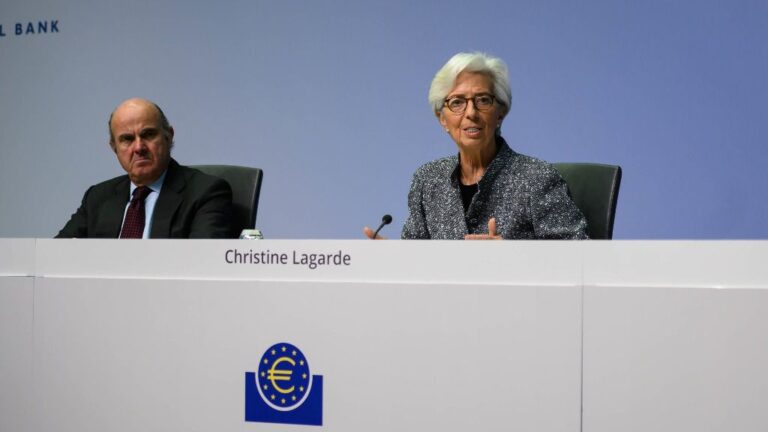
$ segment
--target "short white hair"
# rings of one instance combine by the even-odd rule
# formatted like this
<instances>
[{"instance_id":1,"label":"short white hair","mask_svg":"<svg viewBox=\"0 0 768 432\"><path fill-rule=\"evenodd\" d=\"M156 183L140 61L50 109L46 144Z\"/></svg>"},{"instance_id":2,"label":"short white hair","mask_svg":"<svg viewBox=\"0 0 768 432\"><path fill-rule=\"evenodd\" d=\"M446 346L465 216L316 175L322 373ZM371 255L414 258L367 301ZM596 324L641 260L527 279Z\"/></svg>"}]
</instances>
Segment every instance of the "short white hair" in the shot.
<instances>
[{"instance_id":1,"label":"short white hair","mask_svg":"<svg viewBox=\"0 0 768 432\"><path fill-rule=\"evenodd\" d=\"M508 76L508 68L504 61L499 58L480 52L472 53L459 53L453 56L436 74L432 81L429 92L429 102L435 114L439 114L443 107L445 99L454 86L458 75L464 72L473 72L487 74L492 82L494 95L498 101L504 105L504 115L508 112L511 105L512 96Z\"/></svg>"}]
</instances>

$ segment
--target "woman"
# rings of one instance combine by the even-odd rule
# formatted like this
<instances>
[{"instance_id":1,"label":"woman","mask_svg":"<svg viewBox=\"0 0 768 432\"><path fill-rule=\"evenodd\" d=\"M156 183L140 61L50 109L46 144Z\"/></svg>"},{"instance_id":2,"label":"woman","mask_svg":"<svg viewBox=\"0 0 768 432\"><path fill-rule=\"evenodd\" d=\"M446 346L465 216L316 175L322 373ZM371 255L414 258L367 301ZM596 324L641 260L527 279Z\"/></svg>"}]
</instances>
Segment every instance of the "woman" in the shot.
<instances>
[{"instance_id":1,"label":"woman","mask_svg":"<svg viewBox=\"0 0 768 432\"><path fill-rule=\"evenodd\" d=\"M414 174L408 198L409 215L400 236L405 239L587 239L585 218L569 197L566 183L552 166L540 160L514 152L500 135L500 126L510 107L511 97L506 65L502 60L482 53L459 53L454 56L437 72L430 87L429 100L440 124L458 146L458 154L433 161L420 167ZM366 228L365 233L372 238L373 232Z\"/></svg>"}]
</instances>

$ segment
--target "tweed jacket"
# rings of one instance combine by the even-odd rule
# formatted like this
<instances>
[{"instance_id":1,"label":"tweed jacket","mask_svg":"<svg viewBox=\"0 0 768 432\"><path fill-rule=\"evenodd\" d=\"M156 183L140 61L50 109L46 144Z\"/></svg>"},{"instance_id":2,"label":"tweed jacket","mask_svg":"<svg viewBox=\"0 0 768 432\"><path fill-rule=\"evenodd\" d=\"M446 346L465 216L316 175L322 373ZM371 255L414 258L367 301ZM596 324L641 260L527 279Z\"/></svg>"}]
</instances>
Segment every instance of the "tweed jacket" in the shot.
<instances>
[{"instance_id":1,"label":"tweed jacket","mask_svg":"<svg viewBox=\"0 0 768 432\"><path fill-rule=\"evenodd\" d=\"M498 234L505 239L587 239L587 221L571 199L565 182L553 166L541 160L517 153L511 149L503 139L499 137L497 143L499 150L478 184L478 192L474 195L465 215L459 185L459 156L455 155L432 161L418 168L413 177L408 198L409 215L401 234L402 239L463 239L466 234L482 234L488 232L488 222L491 217L496 218Z\"/></svg>"}]
</instances>

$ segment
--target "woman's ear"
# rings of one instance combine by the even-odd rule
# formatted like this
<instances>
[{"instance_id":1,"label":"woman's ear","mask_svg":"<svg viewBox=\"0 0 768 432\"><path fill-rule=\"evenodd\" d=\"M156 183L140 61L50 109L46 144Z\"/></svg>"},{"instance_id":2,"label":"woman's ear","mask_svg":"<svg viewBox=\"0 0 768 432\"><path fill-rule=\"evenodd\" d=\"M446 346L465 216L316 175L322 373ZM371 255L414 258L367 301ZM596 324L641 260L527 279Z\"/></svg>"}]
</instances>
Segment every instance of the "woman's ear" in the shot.
<instances>
[{"instance_id":1,"label":"woman's ear","mask_svg":"<svg viewBox=\"0 0 768 432\"><path fill-rule=\"evenodd\" d=\"M445 118L445 117L441 111L440 112L436 112L435 114L443 128L447 131L448 131L448 128L447 121Z\"/></svg>"}]
</instances>

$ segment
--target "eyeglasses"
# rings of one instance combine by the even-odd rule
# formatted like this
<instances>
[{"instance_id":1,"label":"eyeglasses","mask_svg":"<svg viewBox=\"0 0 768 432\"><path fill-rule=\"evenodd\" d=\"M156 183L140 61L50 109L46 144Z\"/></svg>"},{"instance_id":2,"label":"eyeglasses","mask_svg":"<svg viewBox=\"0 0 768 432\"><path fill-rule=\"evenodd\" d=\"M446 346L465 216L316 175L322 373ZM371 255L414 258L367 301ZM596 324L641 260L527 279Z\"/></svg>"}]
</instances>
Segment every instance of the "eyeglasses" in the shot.
<instances>
[{"instance_id":1,"label":"eyeglasses","mask_svg":"<svg viewBox=\"0 0 768 432\"><path fill-rule=\"evenodd\" d=\"M444 106L448 108L452 113L461 114L466 110L469 99L473 102L475 109L479 111L488 111L494 104L496 99L493 95L487 94L478 94L471 98L467 98L462 96L456 96L448 98L444 101Z\"/></svg>"}]
</instances>

